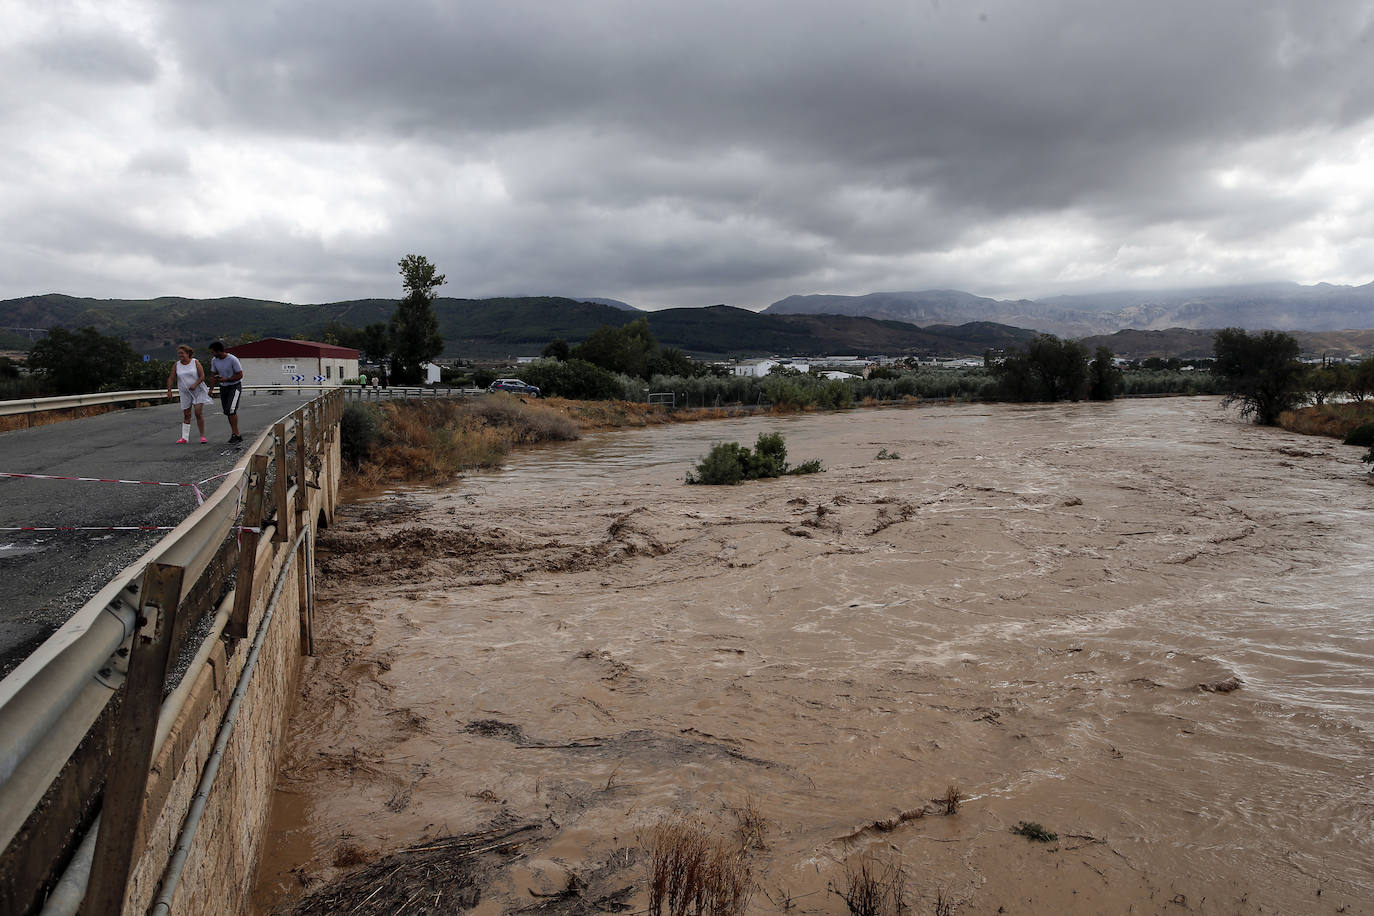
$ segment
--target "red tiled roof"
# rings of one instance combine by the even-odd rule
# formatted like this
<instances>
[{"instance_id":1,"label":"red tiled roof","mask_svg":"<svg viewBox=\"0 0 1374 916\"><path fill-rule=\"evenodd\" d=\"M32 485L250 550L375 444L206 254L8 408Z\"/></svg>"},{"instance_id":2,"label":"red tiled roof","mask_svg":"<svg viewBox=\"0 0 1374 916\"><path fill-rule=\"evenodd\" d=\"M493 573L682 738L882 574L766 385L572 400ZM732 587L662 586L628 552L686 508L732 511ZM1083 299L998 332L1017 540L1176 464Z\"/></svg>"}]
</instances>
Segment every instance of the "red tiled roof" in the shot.
<instances>
[{"instance_id":1,"label":"red tiled roof","mask_svg":"<svg viewBox=\"0 0 1374 916\"><path fill-rule=\"evenodd\" d=\"M359 350L318 342L276 338L266 338L261 340L226 348L228 352L240 358L317 357L325 357L343 359L359 359Z\"/></svg>"}]
</instances>

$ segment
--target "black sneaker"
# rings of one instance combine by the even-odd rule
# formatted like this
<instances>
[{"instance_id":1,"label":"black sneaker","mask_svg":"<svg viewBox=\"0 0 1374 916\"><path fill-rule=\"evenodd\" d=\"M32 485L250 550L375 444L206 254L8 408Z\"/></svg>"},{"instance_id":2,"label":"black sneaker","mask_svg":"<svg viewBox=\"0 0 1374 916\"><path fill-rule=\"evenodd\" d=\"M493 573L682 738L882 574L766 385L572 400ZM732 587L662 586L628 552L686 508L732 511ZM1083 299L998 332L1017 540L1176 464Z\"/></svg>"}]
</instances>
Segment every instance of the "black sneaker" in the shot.
<instances>
[{"instance_id":1,"label":"black sneaker","mask_svg":"<svg viewBox=\"0 0 1374 916\"><path fill-rule=\"evenodd\" d=\"M228 443L232 444L237 443L241 443L243 439L242 435L234 434L228 439Z\"/></svg>"}]
</instances>

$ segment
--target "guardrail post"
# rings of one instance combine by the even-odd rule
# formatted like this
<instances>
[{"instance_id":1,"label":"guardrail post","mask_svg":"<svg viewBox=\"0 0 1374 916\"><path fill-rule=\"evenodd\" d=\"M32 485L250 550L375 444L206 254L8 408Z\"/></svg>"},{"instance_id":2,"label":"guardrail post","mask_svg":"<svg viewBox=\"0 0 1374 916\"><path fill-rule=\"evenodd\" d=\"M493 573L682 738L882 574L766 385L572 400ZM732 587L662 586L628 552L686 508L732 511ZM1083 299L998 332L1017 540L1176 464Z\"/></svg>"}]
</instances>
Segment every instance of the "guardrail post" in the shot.
<instances>
[{"instance_id":1,"label":"guardrail post","mask_svg":"<svg viewBox=\"0 0 1374 916\"><path fill-rule=\"evenodd\" d=\"M263 518L264 493L268 459L266 455L256 454L251 460L241 529L238 533L240 538L239 560L233 611L224 631L235 640L248 637L248 626L253 594L258 542ZM287 523L284 519L278 521L279 526Z\"/></svg>"},{"instance_id":2,"label":"guardrail post","mask_svg":"<svg viewBox=\"0 0 1374 916\"><path fill-rule=\"evenodd\" d=\"M172 648L179 640L179 630L185 623L176 611L181 596L184 568L153 563L144 572L138 628L134 635L118 730L102 804L101 826L97 838L89 889L80 911L83 916L118 916L122 908L131 865L140 853L147 827L143 822L144 799L153 755L160 706Z\"/></svg>"},{"instance_id":3,"label":"guardrail post","mask_svg":"<svg viewBox=\"0 0 1374 916\"><path fill-rule=\"evenodd\" d=\"M285 423L278 422L273 427L274 443L274 462L276 470L274 485L277 524L273 539L275 543L282 543L289 539L289 525L286 521L289 513L287 495L288 485Z\"/></svg>"},{"instance_id":4,"label":"guardrail post","mask_svg":"<svg viewBox=\"0 0 1374 916\"><path fill-rule=\"evenodd\" d=\"M295 509L298 517L303 516L306 510L307 501L306 482L306 454L308 439L305 428L307 411L299 411L296 416L295 439L295 472L296 480Z\"/></svg>"},{"instance_id":5,"label":"guardrail post","mask_svg":"<svg viewBox=\"0 0 1374 916\"><path fill-rule=\"evenodd\" d=\"M298 607L300 622L300 651L302 655L311 656L315 655L313 632L313 591L310 572L313 562L312 537L308 535L301 540L300 549L301 553L296 564L298 595Z\"/></svg>"}]
</instances>

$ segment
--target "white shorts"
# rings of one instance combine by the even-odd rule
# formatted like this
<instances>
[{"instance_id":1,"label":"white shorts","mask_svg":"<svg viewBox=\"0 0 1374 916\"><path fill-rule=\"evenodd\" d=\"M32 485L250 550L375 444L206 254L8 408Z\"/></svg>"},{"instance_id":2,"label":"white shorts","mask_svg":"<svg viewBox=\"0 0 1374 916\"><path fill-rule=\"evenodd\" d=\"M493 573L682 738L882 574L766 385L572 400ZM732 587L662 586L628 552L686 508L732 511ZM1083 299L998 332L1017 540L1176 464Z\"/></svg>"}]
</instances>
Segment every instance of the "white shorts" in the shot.
<instances>
[{"instance_id":1,"label":"white shorts","mask_svg":"<svg viewBox=\"0 0 1374 916\"><path fill-rule=\"evenodd\" d=\"M179 387L180 403L183 410L189 409L193 405L201 405L211 403L212 399L206 385L202 383L189 391Z\"/></svg>"}]
</instances>

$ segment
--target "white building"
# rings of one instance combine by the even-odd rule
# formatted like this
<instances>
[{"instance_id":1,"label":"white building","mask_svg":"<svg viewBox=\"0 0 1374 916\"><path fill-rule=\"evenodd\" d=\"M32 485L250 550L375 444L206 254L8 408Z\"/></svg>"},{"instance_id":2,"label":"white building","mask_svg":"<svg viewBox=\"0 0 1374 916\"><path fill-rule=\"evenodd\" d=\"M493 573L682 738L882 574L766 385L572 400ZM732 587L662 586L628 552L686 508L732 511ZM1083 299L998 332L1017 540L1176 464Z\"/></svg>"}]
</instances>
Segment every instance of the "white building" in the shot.
<instances>
[{"instance_id":1,"label":"white building","mask_svg":"<svg viewBox=\"0 0 1374 916\"><path fill-rule=\"evenodd\" d=\"M752 360L740 363L732 367L732 373L737 376L758 377L767 376L772 368L780 364L777 360L766 359Z\"/></svg>"},{"instance_id":2,"label":"white building","mask_svg":"<svg viewBox=\"0 0 1374 916\"><path fill-rule=\"evenodd\" d=\"M245 386L298 385L338 386L346 379L356 379L359 374L359 350L324 343L276 338L267 338L255 342L228 347L227 351L238 358L243 367Z\"/></svg>"}]
</instances>

